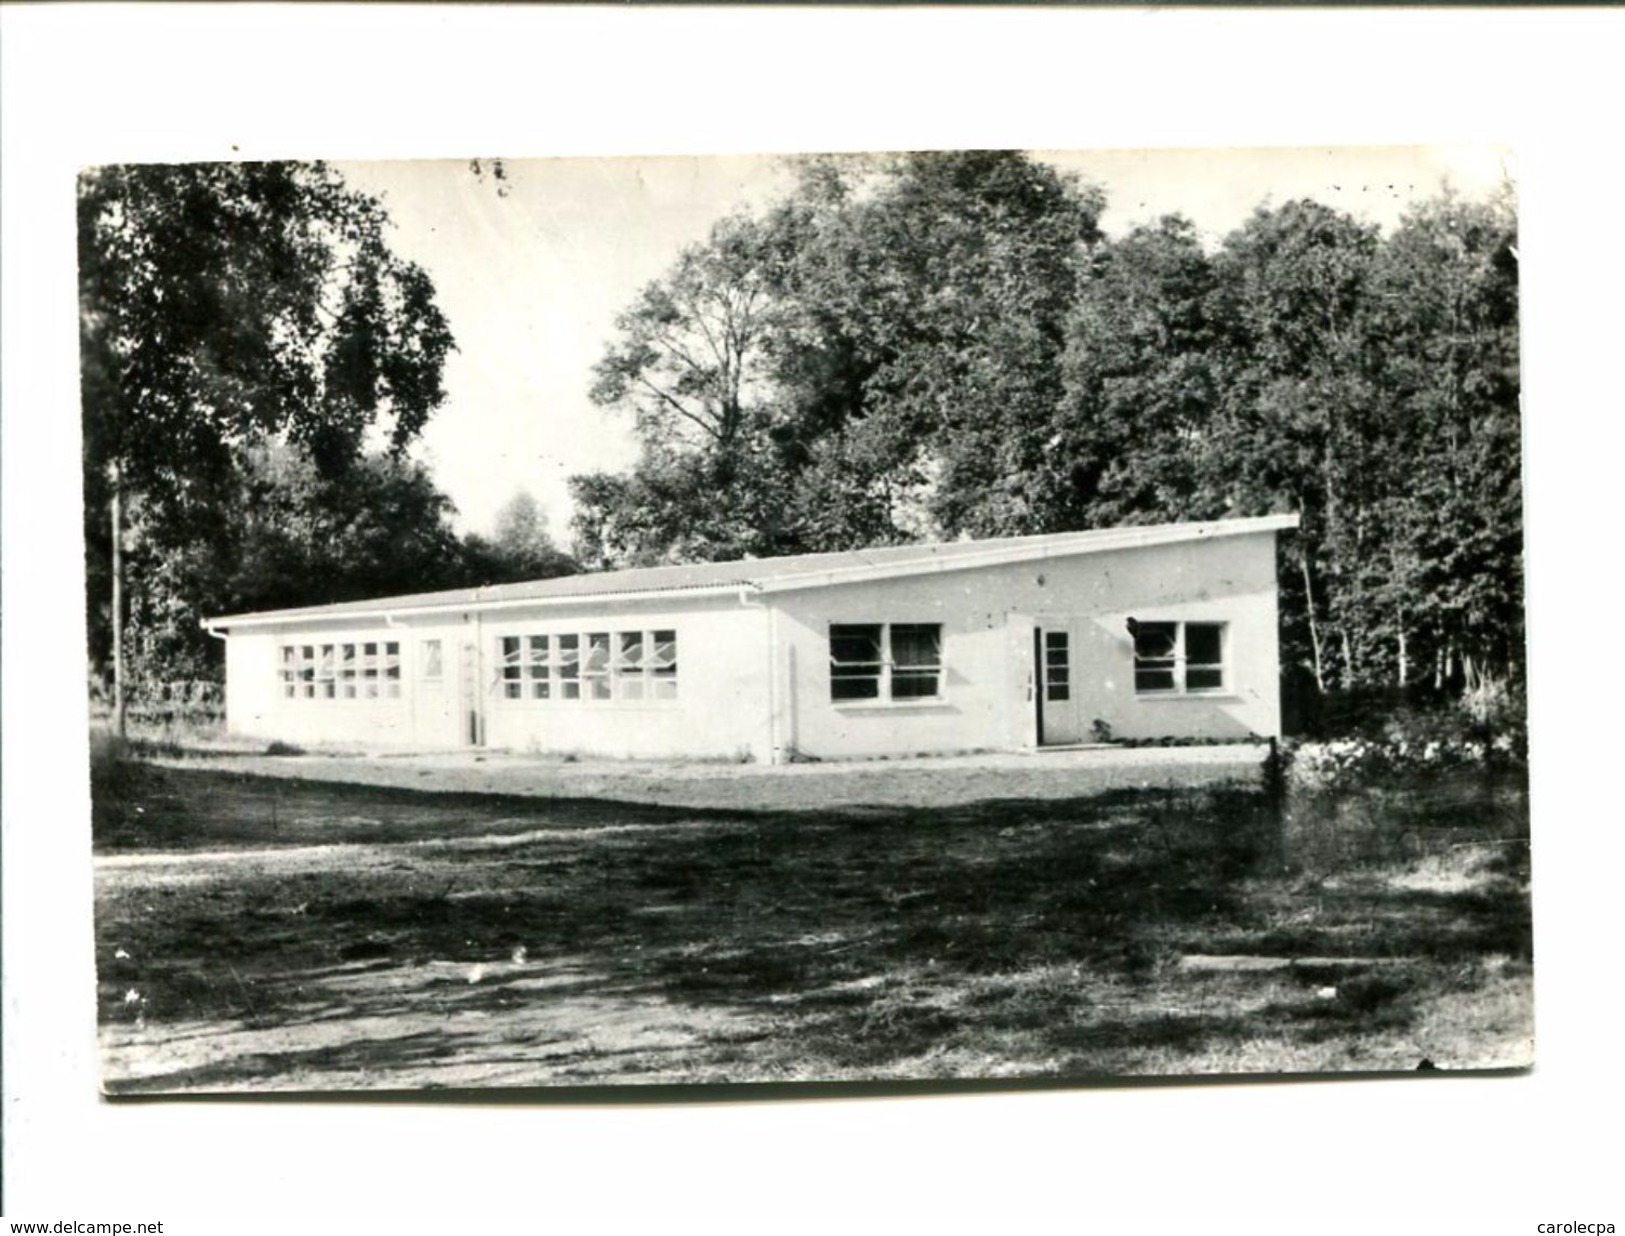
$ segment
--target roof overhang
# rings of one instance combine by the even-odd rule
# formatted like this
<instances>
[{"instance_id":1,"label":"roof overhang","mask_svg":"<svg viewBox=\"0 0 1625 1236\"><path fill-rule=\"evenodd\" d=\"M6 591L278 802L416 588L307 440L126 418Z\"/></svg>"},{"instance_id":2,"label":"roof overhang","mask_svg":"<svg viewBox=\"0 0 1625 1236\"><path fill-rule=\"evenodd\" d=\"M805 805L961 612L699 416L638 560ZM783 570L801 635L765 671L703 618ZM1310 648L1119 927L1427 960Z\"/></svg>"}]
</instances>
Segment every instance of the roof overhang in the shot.
<instances>
[{"instance_id":1,"label":"roof overhang","mask_svg":"<svg viewBox=\"0 0 1625 1236\"><path fill-rule=\"evenodd\" d=\"M1145 526L1081 533L1072 538L1056 537L1041 544L992 547L982 553L923 559L917 562L839 568L761 581L759 587L764 594L865 582L877 579L912 577L1152 547L1208 541L1295 529L1299 524L1299 516L1292 514L1197 524Z\"/></svg>"},{"instance_id":2,"label":"roof overhang","mask_svg":"<svg viewBox=\"0 0 1625 1236\"><path fill-rule=\"evenodd\" d=\"M557 597L488 599L464 598L442 602L392 606L385 602L351 610L336 611L325 608L308 610L274 611L201 619L201 627L212 632L290 625L387 622L409 617L440 616L458 613L483 613L517 609L558 608L608 602L635 602L696 597L731 596L762 591L759 584L742 580L721 584L647 590L608 590Z\"/></svg>"},{"instance_id":3,"label":"roof overhang","mask_svg":"<svg viewBox=\"0 0 1625 1236\"><path fill-rule=\"evenodd\" d=\"M1153 547L1197 543L1290 530L1300 526L1298 514L1268 516L1174 525L1148 525L1047 536L1022 543L989 542L973 553L937 553L938 547L923 547L919 559L837 567L752 580L743 578L714 583L635 590L607 589L556 596L479 598L478 590L438 600L422 599L392 606L388 599L346 607L324 606L202 619L201 625L213 634L233 630L310 624L391 623L403 618L515 610L560 609L590 605L781 593L899 578L907 578Z\"/></svg>"}]
</instances>

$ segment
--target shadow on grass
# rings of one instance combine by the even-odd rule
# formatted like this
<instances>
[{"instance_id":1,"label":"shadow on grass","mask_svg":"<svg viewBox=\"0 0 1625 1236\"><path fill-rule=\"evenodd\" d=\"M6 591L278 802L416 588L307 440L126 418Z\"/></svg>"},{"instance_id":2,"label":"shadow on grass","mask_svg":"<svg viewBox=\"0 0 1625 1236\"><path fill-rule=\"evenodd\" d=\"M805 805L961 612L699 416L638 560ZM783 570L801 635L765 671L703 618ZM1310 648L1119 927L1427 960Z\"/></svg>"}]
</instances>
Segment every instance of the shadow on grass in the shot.
<instances>
[{"instance_id":1,"label":"shadow on grass","mask_svg":"<svg viewBox=\"0 0 1625 1236\"><path fill-rule=\"evenodd\" d=\"M693 1039L684 1049L645 1047L603 1067L813 1077L937 1067L930 1060L1037 1061L1032 1071L1084 1075L1132 1067L1133 1053L1197 1051L1216 1043L1268 1036L1306 1043L1404 1029L1441 966L1493 953L1528 960L1527 851L1503 864L1495 883L1451 892L1394 888L1380 877L1395 866L1517 832L1522 799L1482 787L1418 786L1373 808L1339 802L1280 804L1244 787L1118 790L1075 801L998 800L942 810L879 809L759 813L434 793L266 780L204 770L149 769L106 805L101 848L311 844L319 840L445 841L395 852L387 864L288 871L210 858L206 880L163 883L122 871L102 879L98 906L103 1024L131 1019L130 991L147 1028L207 1018L267 1027L294 1017L391 1016L433 1008L453 1017L546 1018L590 992L587 1018L634 1007L654 1019L688 1009ZM454 1026L318 1049L255 1053L167 1076L178 1086L273 1082L289 1072L421 1070L471 1053L501 1027L470 1036ZM1356 976L1325 1001L1306 985L1263 1003L1177 975L1183 953L1230 953L1424 959L1393 976ZM538 1039L478 1059L496 1069L572 1032L584 1043L591 1028L560 1012ZM333 991L361 962L399 981ZM537 988L537 973L566 964L583 977L561 988ZM517 838L499 848L458 843L499 834ZM548 1050L547 1068L570 1071L570 1053ZM1194 990L1208 1006L1179 1009Z\"/></svg>"}]
</instances>

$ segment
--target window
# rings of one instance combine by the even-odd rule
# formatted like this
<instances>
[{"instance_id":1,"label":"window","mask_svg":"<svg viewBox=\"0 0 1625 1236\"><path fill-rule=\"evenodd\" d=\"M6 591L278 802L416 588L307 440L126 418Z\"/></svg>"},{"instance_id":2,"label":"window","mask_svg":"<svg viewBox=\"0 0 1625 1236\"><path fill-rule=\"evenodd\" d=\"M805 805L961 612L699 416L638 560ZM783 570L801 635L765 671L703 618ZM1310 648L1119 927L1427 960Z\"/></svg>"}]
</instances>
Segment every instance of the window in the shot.
<instances>
[{"instance_id":1,"label":"window","mask_svg":"<svg viewBox=\"0 0 1625 1236\"><path fill-rule=\"evenodd\" d=\"M528 638L527 656L525 665L527 693L530 699L547 699L551 697L551 665L549 636L543 635L533 635Z\"/></svg>"},{"instance_id":2,"label":"window","mask_svg":"<svg viewBox=\"0 0 1625 1236\"><path fill-rule=\"evenodd\" d=\"M617 638L618 645L615 667L616 686L615 691L616 698L631 700L640 700L644 698L646 681L646 667L644 663L644 637L642 632L620 632Z\"/></svg>"},{"instance_id":3,"label":"window","mask_svg":"<svg viewBox=\"0 0 1625 1236\"><path fill-rule=\"evenodd\" d=\"M1044 674L1045 698L1052 702L1070 701L1069 632L1063 631L1044 631L1044 652L1045 670Z\"/></svg>"},{"instance_id":4,"label":"window","mask_svg":"<svg viewBox=\"0 0 1625 1236\"><path fill-rule=\"evenodd\" d=\"M574 634L562 634L557 637L557 670L560 681L559 698L567 700L581 699L579 636Z\"/></svg>"},{"instance_id":5,"label":"window","mask_svg":"<svg viewBox=\"0 0 1625 1236\"><path fill-rule=\"evenodd\" d=\"M652 633L653 648L650 663L651 685L651 698L664 700L675 699L677 694L677 638L675 630L657 630Z\"/></svg>"},{"instance_id":6,"label":"window","mask_svg":"<svg viewBox=\"0 0 1625 1236\"><path fill-rule=\"evenodd\" d=\"M399 641L360 643L281 646L278 673L282 698L311 700L396 699L402 695L402 666ZM438 641L427 641L436 645L438 658Z\"/></svg>"},{"instance_id":7,"label":"window","mask_svg":"<svg viewBox=\"0 0 1625 1236\"><path fill-rule=\"evenodd\" d=\"M608 633L591 633L586 636L586 654L583 666L582 675L585 685L585 698L592 700L606 700L612 697L609 674L610 666L610 637Z\"/></svg>"},{"instance_id":8,"label":"window","mask_svg":"<svg viewBox=\"0 0 1625 1236\"><path fill-rule=\"evenodd\" d=\"M878 698L884 668L881 653L883 627L877 624L861 625L832 625L830 629L831 700L846 701Z\"/></svg>"},{"instance_id":9,"label":"window","mask_svg":"<svg viewBox=\"0 0 1625 1236\"><path fill-rule=\"evenodd\" d=\"M941 624L898 624L831 624L830 631L831 700L837 702L890 699L896 701L937 699L941 697L942 661Z\"/></svg>"},{"instance_id":10,"label":"window","mask_svg":"<svg viewBox=\"0 0 1625 1236\"><path fill-rule=\"evenodd\" d=\"M1142 694L1184 694L1220 691L1227 685L1224 664L1225 624L1204 622L1138 622L1131 620L1130 627L1135 647L1135 690Z\"/></svg>"},{"instance_id":11,"label":"window","mask_svg":"<svg viewBox=\"0 0 1625 1236\"><path fill-rule=\"evenodd\" d=\"M439 639L421 640L419 656L419 676L424 685L439 686L443 681L444 674L443 667L442 644Z\"/></svg>"},{"instance_id":12,"label":"window","mask_svg":"<svg viewBox=\"0 0 1625 1236\"><path fill-rule=\"evenodd\" d=\"M499 637L497 678L502 698L511 700L604 701L640 702L677 699L677 636L674 630L514 635Z\"/></svg>"},{"instance_id":13,"label":"window","mask_svg":"<svg viewBox=\"0 0 1625 1236\"><path fill-rule=\"evenodd\" d=\"M346 699L357 699L357 683L356 644L342 644L340 648L340 669L339 673L340 697Z\"/></svg>"},{"instance_id":14,"label":"window","mask_svg":"<svg viewBox=\"0 0 1625 1236\"><path fill-rule=\"evenodd\" d=\"M891 665L891 694L894 699L936 698L939 694L941 663L941 630L939 624L895 624L890 629Z\"/></svg>"},{"instance_id":15,"label":"window","mask_svg":"<svg viewBox=\"0 0 1625 1236\"><path fill-rule=\"evenodd\" d=\"M401 698L401 673L402 669L399 642L390 640L383 645L383 670L382 681L383 695L387 698Z\"/></svg>"},{"instance_id":16,"label":"window","mask_svg":"<svg viewBox=\"0 0 1625 1236\"><path fill-rule=\"evenodd\" d=\"M501 674L504 698L512 699L522 698L521 638L516 636L501 638Z\"/></svg>"},{"instance_id":17,"label":"window","mask_svg":"<svg viewBox=\"0 0 1625 1236\"><path fill-rule=\"evenodd\" d=\"M336 699L336 678L335 645L322 645L316 673L317 698L328 699Z\"/></svg>"},{"instance_id":18,"label":"window","mask_svg":"<svg viewBox=\"0 0 1625 1236\"><path fill-rule=\"evenodd\" d=\"M361 668L362 698L375 699L379 696L378 681L378 645L375 641L361 644Z\"/></svg>"}]
</instances>

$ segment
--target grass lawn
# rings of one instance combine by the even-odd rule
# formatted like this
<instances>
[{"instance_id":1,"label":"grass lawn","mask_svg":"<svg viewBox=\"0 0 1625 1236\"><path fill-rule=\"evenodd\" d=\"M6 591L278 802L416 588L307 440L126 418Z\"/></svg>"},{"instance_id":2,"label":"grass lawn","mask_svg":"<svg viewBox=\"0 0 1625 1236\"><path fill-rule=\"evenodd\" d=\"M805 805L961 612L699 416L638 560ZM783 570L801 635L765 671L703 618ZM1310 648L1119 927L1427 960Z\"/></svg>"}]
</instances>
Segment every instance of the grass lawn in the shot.
<instances>
[{"instance_id":1,"label":"grass lawn","mask_svg":"<svg viewBox=\"0 0 1625 1236\"><path fill-rule=\"evenodd\" d=\"M100 764L95 776L98 977L105 1087L112 1092L1025 1077L1526 1066L1532 1053L1526 792L1520 780L1478 773L1274 802L1240 786L1122 788L1075 800L978 802L954 807L752 811L438 793L263 778L131 762Z\"/></svg>"}]
</instances>

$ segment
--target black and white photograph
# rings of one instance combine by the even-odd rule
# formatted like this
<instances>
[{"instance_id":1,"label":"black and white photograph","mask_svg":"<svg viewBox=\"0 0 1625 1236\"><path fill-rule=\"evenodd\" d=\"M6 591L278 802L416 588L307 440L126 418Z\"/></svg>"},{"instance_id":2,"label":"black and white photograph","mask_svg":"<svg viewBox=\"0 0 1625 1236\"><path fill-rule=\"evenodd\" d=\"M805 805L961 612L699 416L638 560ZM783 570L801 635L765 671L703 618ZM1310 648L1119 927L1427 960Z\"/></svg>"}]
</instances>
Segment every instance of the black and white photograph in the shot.
<instances>
[{"instance_id":1,"label":"black and white photograph","mask_svg":"<svg viewBox=\"0 0 1625 1236\"><path fill-rule=\"evenodd\" d=\"M479 1230L1358 1233L1598 1233L1617 1226L1617 738L1610 693L1618 310L1625 169L1603 136L1620 107L1618 10L1084 10L1083 6L93 5L0 5L0 739L0 1227L165 1234Z\"/></svg>"},{"instance_id":2,"label":"black and white photograph","mask_svg":"<svg viewBox=\"0 0 1625 1236\"><path fill-rule=\"evenodd\" d=\"M108 1096L728 1086L1517 1071L1534 1064L1524 599L1517 164L1501 145L1069 151L967 149L846 154L99 163L81 171L76 196L98 1050Z\"/></svg>"}]
</instances>

